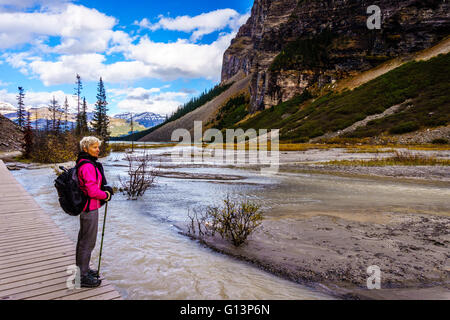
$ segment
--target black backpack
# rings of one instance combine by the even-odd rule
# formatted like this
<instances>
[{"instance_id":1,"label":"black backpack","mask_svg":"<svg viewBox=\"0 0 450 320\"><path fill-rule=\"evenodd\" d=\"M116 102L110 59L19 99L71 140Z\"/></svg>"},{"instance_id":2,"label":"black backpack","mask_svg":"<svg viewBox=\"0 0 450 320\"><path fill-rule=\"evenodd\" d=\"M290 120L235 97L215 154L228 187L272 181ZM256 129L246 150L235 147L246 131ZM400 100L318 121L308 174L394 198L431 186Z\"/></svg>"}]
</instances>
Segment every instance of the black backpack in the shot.
<instances>
[{"instance_id":1,"label":"black backpack","mask_svg":"<svg viewBox=\"0 0 450 320\"><path fill-rule=\"evenodd\" d=\"M60 167L64 172L57 177L54 185L57 191L60 205L64 211L68 214L72 216L76 216L80 214L88 203L87 209L89 207L90 199L80 188L78 177L77 173L79 168L83 165L87 163L91 163L96 167L94 163L90 161L81 161L74 167L70 169L67 169L61 166ZM98 179L98 174L96 169L96 179Z\"/></svg>"}]
</instances>

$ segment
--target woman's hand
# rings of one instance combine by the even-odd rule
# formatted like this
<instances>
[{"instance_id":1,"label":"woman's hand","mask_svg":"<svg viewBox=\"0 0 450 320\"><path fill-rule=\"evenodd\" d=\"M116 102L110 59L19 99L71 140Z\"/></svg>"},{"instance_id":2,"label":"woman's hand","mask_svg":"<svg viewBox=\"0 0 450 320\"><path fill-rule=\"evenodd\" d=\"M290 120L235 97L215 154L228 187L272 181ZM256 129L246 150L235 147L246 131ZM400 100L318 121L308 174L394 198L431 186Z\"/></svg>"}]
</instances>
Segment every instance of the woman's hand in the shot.
<instances>
[{"instance_id":1,"label":"woman's hand","mask_svg":"<svg viewBox=\"0 0 450 320\"><path fill-rule=\"evenodd\" d=\"M107 202L111 200L111 197L112 195L109 191L105 191L106 195L107 193L107 198L103 200Z\"/></svg>"},{"instance_id":2,"label":"woman's hand","mask_svg":"<svg viewBox=\"0 0 450 320\"><path fill-rule=\"evenodd\" d=\"M112 187L108 186L104 186L105 192L107 191L112 195L110 196L114 195L114 192Z\"/></svg>"}]
</instances>

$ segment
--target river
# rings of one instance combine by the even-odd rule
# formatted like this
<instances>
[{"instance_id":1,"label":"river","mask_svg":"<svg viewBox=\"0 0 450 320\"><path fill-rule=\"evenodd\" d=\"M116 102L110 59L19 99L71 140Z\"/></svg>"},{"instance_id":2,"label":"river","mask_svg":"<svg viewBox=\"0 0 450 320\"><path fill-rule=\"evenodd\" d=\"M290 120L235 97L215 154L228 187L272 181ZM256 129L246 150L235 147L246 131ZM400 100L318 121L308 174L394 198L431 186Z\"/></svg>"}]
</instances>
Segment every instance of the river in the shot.
<instances>
[{"instance_id":1,"label":"river","mask_svg":"<svg viewBox=\"0 0 450 320\"><path fill-rule=\"evenodd\" d=\"M102 273L120 292L127 299L330 299L331 297L315 290L275 276L246 263L216 252L180 234L174 224L186 221L188 211L195 207L219 203L228 193L233 197L251 199L261 204L269 219L276 219L284 216L325 214L347 219L383 223L381 212L416 212L449 213L450 209L448 201L450 191L440 186L393 182L389 180L346 178L329 175L282 173L265 177L257 171L226 167L199 167L179 166L163 169L169 173L230 175L242 177L235 180L209 180L167 177L157 177L155 184L143 197L136 201L128 200L125 195L117 194L109 204L102 260ZM77 218L66 215L59 207L53 181L56 175L51 167L39 169L11 171L17 179L72 240L76 241L79 224ZM124 153L115 152L102 161L110 185L118 185L118 175L126 176ZM168 152L171 148L151 149L154 155ZM99 242L93 255L93 262L97 262Z\"/></svg>"}]
</instances>

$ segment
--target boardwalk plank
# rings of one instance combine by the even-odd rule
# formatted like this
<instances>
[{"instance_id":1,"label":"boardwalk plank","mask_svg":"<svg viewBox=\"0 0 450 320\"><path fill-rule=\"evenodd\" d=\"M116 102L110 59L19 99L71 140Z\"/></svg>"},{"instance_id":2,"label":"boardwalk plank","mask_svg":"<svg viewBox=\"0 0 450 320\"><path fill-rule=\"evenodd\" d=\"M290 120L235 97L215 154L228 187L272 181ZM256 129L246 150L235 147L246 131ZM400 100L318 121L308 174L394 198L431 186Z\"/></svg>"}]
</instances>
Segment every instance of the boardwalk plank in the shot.
<instances>
[{"instance_id":1,"label":"boardwalk plank","mask_svg":"<svg viewBox=\"0 0 450 320\"><path fill-rule=\"evenodd\" d=\"M68 256L74 256L74 252L67 250L68 251L53 252L36 257L25 258L18 260L14 261L10 261L5 263L0 264L0 270L7 269L11 267L19 266L24 265L29 265L27 264L46 260L52 260L63 257Z\"/></svg>"},{"instance_id":2,"label":"boardwalk plank","mask_svg":"<svg viewBox=\"0 0 450 320\"><path fill-rule=\"evenodd\" d=\"M100 295L87 298L83 298L83 300L100 300L98 299L105 300L114 300L118 298L121 298L120 294L116 291L112 291Z\"/></svg>"},{"instance_id":3,"label":"boardwalk plank","mask_svg":"<svg viewBox=\"0 0 450 320\"><path fill-rule=\"evenodd\" d=\"M5 255L0 255L0 259L4 262L15 261L20 259L36 257L46 254L57 252L66 251L70 252L68 251L74 250L74 246L73 243L68 243L70 244L65 244L53 246L49 246L42 248L33 250L29 250L24 252L12 253L5 253Z\"/></svg>"},{"instance_id":4,"label":"boardwalk plank","mask_svg":"<svg viewBox=\"0 0 450 320\"><path fill-rule=\"evenodd\" d=\"M65 238L61 238L56 242L51 242L35 243L16 247L12 247L5 249L0 249L0 257L3 256L10 254L16 254L23 253L46 248L55 247L59 246L73 244Z\"/></svg>"},{"instance_id":5,"label":"boardwalk plank","mask_svg":"<svg viewBox=\"0 0 450 320\"><path fill-rule=\"evenodd\" d=\"M29 272L35 268L46 268L48 269L55 265L62 263L62 261L67 261L68 265L76 263L75 262L75 256L64 256L66 257L61 257L56 259L50 260L45 260L37 262L24 265L15 266L1 270L0 274L0 278L2 278L6 277L10 274L15 272L19 272L24 273Z\"/></svg>"},{"instance_id":6,"label":"boardwalk plank","mask_svg":"<svg viewBox=\"0 0 450 320\"><path fill-rule=\"evenodd\" d=\"M67 295L62 297L54 298L56 300L79 300L92 297L98 296L102 294L111 292L115 292L115 290L111 285L107 285L105 286L101 286L97 288L91 290L87 290L79 293Z\"/></svg>"},{"instance_id":7,"label":"boardwalk plank","mask_svg":"<svg viewBox=\"0 0 450 320\"><path fill-rule=\"evenodd\" d=\"M67 237L64 233L60 235L48 235L46 236L27 239L25 239L18 241L14 241L13 243L9 243L1 245L0 244L0 249L9 248L13 248L20 247L33 244L38 243L50 242L54 240L56 241L62 238L67 239Z\"/></svg>"},{"instance_id":8,"label":"boardwalk plank","mask_svg":"<svg viewBox=\"0 0 450 320\"><path fill-rule=\"evenodd\" d=\"M41 272L49 272L55 268L63 267L67 269L67 267L75 264L75 261L70 258L67 259L55 262L51 264L41 265L28 268L24 270L25 269L20 269L16 271L6 272L0 274L0 284L2 280L8 281L6 280L9 278L13 278L22 275L27 275L32 273Z\"/></svg>"},{"instance_id":9,"label":"boardwalk plank","mask_svg":"<svg viewBox=\"0 0 450 320\"><path fill-rule=\"evenodd\" d=\"M15 288L28 285L37 283L41 283L43 284L48 280L56 279L61 277L68 278L68 275L69 276L65 270L60 272L49 274L47 274L43 276L27 279L15 282L16 283L9 283L1 285L0 286L0 293L9 289Z\"/></svg>"},{"instance_id":10,"label":"boardwalk plank","mask_svg":"<svg viewBox=\"0 0 450 320\"><path fill-rule=\"evenodd\" d=\"M92 291L95 295L96 291L108 285L103 283L97 288L81 288L67 289L67 282L61 284L53 286L44 291L45 290L31 292L31 295L26 293L21 294L19 299L46 300L51 300L75 294L79 294L88 291Z\"/></svg>"},{"instance_id":11,"label":"boardwalk plank","mask_svg":"<svg viewBox=\"0 0 450 320\"><path fill-rule=\"evenodd\" d=\"M67 263L62 264L64 265L57 266L53 266L53 264L51 269L46 269L34 272L26 273L17 273L17 275L8 277L9 278L0 279L0 285L4 285L13 283L17 284L20 281L26 280L28 279L39 278L42 276L48 275L61 272L67 272Z\"/></svg>"}]
</instances>

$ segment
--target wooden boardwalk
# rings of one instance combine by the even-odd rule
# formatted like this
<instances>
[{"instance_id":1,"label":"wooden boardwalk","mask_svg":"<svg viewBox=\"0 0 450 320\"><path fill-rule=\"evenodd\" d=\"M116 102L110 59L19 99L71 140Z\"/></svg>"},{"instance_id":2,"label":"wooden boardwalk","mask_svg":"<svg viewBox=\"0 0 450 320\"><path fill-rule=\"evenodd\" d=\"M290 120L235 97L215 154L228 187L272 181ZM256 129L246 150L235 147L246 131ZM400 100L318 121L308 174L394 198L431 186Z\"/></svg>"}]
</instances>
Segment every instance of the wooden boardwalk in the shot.
<instances>
[{"instance_id":1,"label":"wooden boardwalk","mask_svg":"<svg viewBox=\"0 0 450 320\"><path fill-rule=\"evenodd\" d=\"M68 278L67 267L75 264L75 245L52 220L9 172L2 160L0 160L0 300L118 300L122 299L120 295L110 283L103 279L101 286L94 288L68 289L66 282Z\"/></svg>"}]
</instances>

